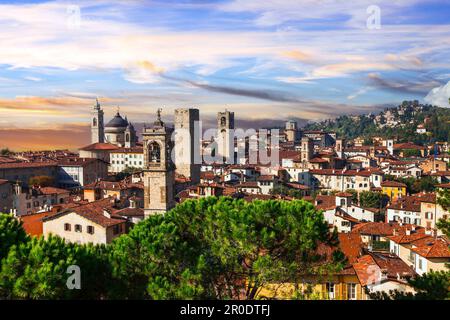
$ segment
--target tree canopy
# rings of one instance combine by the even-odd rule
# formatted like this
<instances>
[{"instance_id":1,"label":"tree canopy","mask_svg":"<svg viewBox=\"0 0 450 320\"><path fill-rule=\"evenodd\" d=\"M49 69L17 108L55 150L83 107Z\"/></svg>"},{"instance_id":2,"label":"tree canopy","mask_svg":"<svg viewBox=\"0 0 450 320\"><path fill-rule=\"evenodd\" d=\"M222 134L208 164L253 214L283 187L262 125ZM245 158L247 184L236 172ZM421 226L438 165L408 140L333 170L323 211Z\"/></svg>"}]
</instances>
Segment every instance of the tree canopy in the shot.
<instances>
[{"instance_id":1,"label":"tree canopy","mask_svg":"<svg viewBox=\"0 0 450 320\"><path fill-rule=\"evenodd\" d=\"M313 205L305 201L297 200L289 202L276 200L247 202L225 197L217 198L211 197L198 200L187 200L163 216L153 216L139 224L128 234L117 239L113 244L112 259L114 276L122 279L126 290L122 290L127 298L144 297L155 299L196 299L200 298L217 299L255 299L262 286L270 283L285 282L295 283L301 274L310 273L319 273L325 270L339 269L344 258L338 250L331 259L317 253L318 244L322 243L331 246L337 245L336 234L330 234L322 214L316 211Z\"/></svg>"}]
</instances>

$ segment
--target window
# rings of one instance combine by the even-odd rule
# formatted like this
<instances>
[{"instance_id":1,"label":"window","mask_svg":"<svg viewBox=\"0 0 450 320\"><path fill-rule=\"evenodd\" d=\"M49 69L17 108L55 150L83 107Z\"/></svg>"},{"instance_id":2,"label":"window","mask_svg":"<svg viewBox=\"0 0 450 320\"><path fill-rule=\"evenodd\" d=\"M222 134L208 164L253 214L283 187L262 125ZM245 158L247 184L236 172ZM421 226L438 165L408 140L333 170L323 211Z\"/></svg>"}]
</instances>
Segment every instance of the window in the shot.
<instances>
[{"instance_id":1,"label":"window","mask_svg":"<svg viewBox=\"0 0 450 320\"><path fill-rule=\"evenodd\" d=\"M69 223L65 223L64 226L64 230L67 231L71 231L71 225Z\"/></svg>"},{"instance_id":2,"label":"window","mask_svg":"<svg viewBox=\"0 0 450 320\"><path fill-rule=\"evenodd\" d=\"M335 284L333 283L326 283L326 288L329 300L330 299L335 299Z\"/></svg>"},{"instance_id":3,"label":"window","mask_svg":"<svg viewBox=\"0 0 450 320\"><path fill-rule=\"evenodd\" d=\"M156 142L154 142L150 144L148 148L149 162L159 163L161 160L161 156L160 152L161 152L159 144Z\"/></svg>"},{"instance_id":4,"label":"window","mask_svg":"<svg viewBox=\"0 0 450 320\"><path fill-rule=\"evenodd\" d=\"M118 225L113 226L113 234L115 235L121 233L122 229L122 227L119 223Z\"/></svg>"},{"instance_id":5,"label":"window","mask_svg":"<svg viewBox=\"0 0 450 320\"><path fill-rule=\"evenodd\" d=\"M76 224L75 227L75 232L82 232L82 226L78 224Z\"/></svg>"},{"instance_id":6,"label":"window","mask_svg":"<svg viewBox=\"0 0 450 320\"><path fill-rule=\"evenodd\" d=\"M348 300L356 300L356 284L352 283L348 283L347 286L347 296Z\"/></svg>"},{"instance_id":7,"label":"window","mask_svg":"<svg viewBox=\"0 0 450 320\"><path fill-rule=\"evenodd\" d=\"M94 227L92 226L87 226L87 233L92 234L94 234Z\"/></svg>"},{"instance_id":8,"label":"window","mask_svg":"<svg viewBox=\"0 0 450 320\"><path fill-rule=\"evenodd\" d=\"M418 261L418 263L419 261L418 266L421 271L423 267L422 264L422 259L419 258Z\"/></svg>"}]
</instances>

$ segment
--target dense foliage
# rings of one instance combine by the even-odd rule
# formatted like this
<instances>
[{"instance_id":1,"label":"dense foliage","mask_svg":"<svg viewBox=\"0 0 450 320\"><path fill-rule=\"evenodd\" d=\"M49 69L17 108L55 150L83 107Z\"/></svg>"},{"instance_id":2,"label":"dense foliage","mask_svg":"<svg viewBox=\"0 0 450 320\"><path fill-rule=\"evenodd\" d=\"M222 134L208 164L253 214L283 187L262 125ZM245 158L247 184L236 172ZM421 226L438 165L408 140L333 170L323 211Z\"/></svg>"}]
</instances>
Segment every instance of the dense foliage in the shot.
<instances>
[{"instance_id":1,"label":"dense foliage","mask_svg":"<svg viewBox=\"0 0 450 320\"><path fill-rule=\"evenodd\" d=\"M382 117L382 123L377 125L374 120L376 116L371 114L367 115L350 116L346 115L330 120L309 124L304 128L307 130L320 130L336 132L338 136L348 139L353 139L358 137L362 137L369 141L371 137L378 136L386 138L397 138L399 142L407 142L411 141L420 145L431 143L437 141L446 141L450 140L450 109L446 108L433 107L428 105L422 105L422 112L416 112L414 108L418 105L417 102L410 102L406 101L402 104L404 107L401 113L398 108L389 108L380 113ZM394 115L399 123L395 127L383 126L383 117L387 111ZM423 124L426 117L428 120L425 126L429 134L418 134L416 131L417 125Z\"/></svg>"},{"instance_id":2,"label":"dense foliage","mask_svg":"<svg viewBox=\"0 0 450 320\"><path fill-rule=\"evenodd\" d=\"M338 250L331 260L316 253L319 242L332 246L337 244L336 234L330 235L322 215L317 212L312 204L301 200L288 202L276 200L247 202L229 198L216 198L212 197L195 201L187 201L179 205L164 216L154 216L137 225L129 234L118 239L113 246L113 263L115 275L125 280L127 298L146 297L155 299L194 298L225 299L235 298L255 299L262 286L270 283L287 282L295 283L301 273L315 273L340 267L344 257Z\"/></svg>"},{"instance_id":3,"label":"dense foliage","mask_svg":"<svg viewBox=\"0 0 450 320\"><path fill-rule=\"evenodd\" d=\"M67 243L59 237L39 238L28 238L13 217L0 214L1 230L7 230L1 234L0 299L102 299L106 298L161 299L198 299L202 298L219 299L256 299L263 285L288 282L295 284L302 274L320 274L341 268L345 260L343 255L337 248L337 233L330 234L322 215L310 203L301 200L289 201L255 201L251 203L236 199L211 197L203 199L186 201L164 215L155 215L136 225L129 234L121 236L108 246L81 245L74 243ZM68 278L67 269L73 265L79 266L81 271L81 289L68 289L66 283ZM324 246L333 250L317 250L318 246Z\"/></svg>"}]
</instances>

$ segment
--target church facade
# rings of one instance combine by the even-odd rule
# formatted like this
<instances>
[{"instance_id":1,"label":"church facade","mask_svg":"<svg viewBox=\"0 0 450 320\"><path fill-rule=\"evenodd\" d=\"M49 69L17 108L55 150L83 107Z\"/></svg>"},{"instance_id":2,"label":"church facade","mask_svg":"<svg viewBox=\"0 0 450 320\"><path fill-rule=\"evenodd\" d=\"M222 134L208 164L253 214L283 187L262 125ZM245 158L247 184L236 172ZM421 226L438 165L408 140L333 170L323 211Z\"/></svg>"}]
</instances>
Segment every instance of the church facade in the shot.
<instances>
[{"instance_id":1,"label":"church facade","mask_svg":"<svg viewBox=\"0 0 450 320\"><path fill-rule=\"evenodd\" d=\"M104 113L97 99L92 113L91 126L91 144L100 143L109 143L119 147L132 148L136 146L137 140L136 131L132 123L128 121L126 115L123 119L118 110L114 117L104 126Z\"/></svg>"}]
</instances>

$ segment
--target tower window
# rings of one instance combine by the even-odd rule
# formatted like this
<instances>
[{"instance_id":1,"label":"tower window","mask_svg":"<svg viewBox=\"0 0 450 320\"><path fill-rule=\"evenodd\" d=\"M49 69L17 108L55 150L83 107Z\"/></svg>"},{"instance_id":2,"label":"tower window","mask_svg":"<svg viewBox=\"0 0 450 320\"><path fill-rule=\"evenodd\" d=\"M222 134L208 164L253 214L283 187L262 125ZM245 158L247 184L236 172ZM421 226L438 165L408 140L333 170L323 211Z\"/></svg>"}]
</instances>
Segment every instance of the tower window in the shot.
<instances>
[{"instance_id":1,"label":"tower window","mask_svg":"<svg viewBox=\"0 0 450 320\"><path fill-rule=\"evenodd\" d=\"M220 122L221 124L221 126L225 126L226 124L226 117L222 117Z\"/></svg>"},{"instance_id":2,"label":"tower window","mask_svg":"<svg viewBox=\"0 0 450 320\"><path fill-rule=\"evenodd\" d=\"M130 136L127 132L126 137L126 142L129 142L130 140Z\"/></svg>"},{"instance_id":3,"label":"tower window","mask_svg":"<svg viewBox=\"0 0 450 320\"><path fill-rule=\"evenodd\" d=\"M95 117L93 120L93 126L96 127L97 125L97 120Z\"/></svg>"},{"instance_id":4,"label":"tower window","mask_svg":"<svg viewBox=\"0 0 450 320\"><path fill-rule=\"evenodd\" d=\"M152 142L149 146L148 150L149 149L148 153L149 157L149 162L158 163L161 161L161 152L159 144L157 142Z\"/></svg>"}]
</instances>

